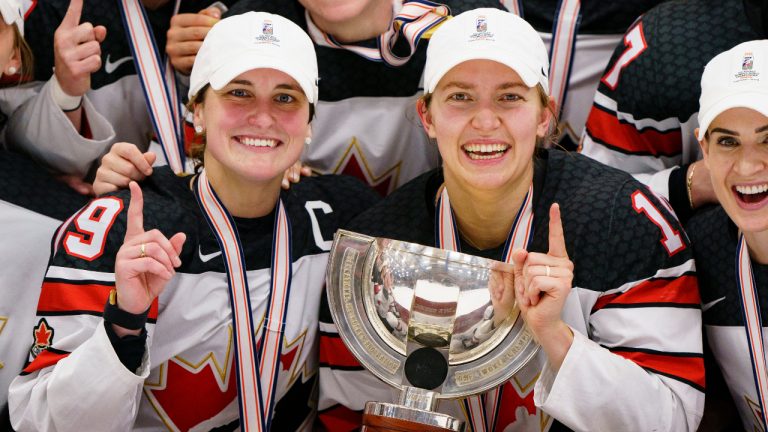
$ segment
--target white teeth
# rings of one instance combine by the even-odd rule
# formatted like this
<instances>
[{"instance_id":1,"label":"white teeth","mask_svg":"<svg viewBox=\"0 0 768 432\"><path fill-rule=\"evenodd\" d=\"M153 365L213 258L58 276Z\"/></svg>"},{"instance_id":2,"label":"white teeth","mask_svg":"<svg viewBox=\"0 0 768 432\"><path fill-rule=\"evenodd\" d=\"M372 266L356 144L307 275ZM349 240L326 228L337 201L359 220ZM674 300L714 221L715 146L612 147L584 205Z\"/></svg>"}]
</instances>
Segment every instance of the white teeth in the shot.
<instances>
[{"instance_id":1,"label":"white teeth","mask_svg":"<svg viewBox=\"0 0 768 432\"><path fill-rule=\"evenodd\" d=\"M507 150L508 146L504 144L469 144L464 146L464 150L468 152L477 153L491 153L502 152Z\"/></svg>"},{"instance_id":2,"label":"white teeth","mask_svg":"<svg viewBox=\"0 0 768 432\"><path fill-rule=\"evenodd\" d=\"M477 160L485 160L494 159L502 157L503 153L492 153L488 155L483 155L470 152L468 154L470 158L470 159Z\"/></svg>"},{"instance_id":3,"label":"white teeth","mask_svg":"<svg viewBox=\"0 0 768 432\"><path fill-rule=\"evenodd\" d=\"M277 145L277 141L269 139L262 139L243 137L245 138L240 138L240 142L244 144L249 146L260 147L268 147L273 148Z\"/></svg>"},{"instance_id":4,"label":"white teeth","mask_svg":"<svg viewBox=\"0 0 768 432\"><path fill-rule=\"evenodd\" d=\"M735 187L738 192L745 195L751 195L756 194L763 193L768 191L768 184L761 184L763 185L741 186L737 186Z\"/></svg>"}]
</instances>

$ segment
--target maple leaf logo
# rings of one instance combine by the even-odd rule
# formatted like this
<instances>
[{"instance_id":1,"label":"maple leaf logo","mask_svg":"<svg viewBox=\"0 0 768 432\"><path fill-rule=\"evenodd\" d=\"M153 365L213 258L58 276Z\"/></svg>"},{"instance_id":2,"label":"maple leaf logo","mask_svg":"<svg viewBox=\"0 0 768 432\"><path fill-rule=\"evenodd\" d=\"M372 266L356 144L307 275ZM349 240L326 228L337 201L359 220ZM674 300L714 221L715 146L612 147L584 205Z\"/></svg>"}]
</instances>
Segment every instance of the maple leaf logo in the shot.
<instances>
[{"instance_id":1,"label":"maple leaf logo","mask_svg":"<svg viewBox=\"0 0 768 432\"><path fill-rule=\"evenodd\" d=\"M41 318L37 326L34 327L33 332L34 343L31 349L32 357L37 357L41 352L51 346L54 332L53 328L48 324L45 318Z\"/></svg>"},{"instance_id":2,"label":"maple leaf logo","mask_svg":"<svg viewBox=\"0 0 768 432\"><path fill-rule=\"evenodd\" d=\"M353 138L350 144L333 171L334 174L344 174L353 176L365 182L382 196L386 196L396 188L398 181L400 170L401 162L399 162L378 176L374 174L357 139Z\"/></svg>"}]
</instances>

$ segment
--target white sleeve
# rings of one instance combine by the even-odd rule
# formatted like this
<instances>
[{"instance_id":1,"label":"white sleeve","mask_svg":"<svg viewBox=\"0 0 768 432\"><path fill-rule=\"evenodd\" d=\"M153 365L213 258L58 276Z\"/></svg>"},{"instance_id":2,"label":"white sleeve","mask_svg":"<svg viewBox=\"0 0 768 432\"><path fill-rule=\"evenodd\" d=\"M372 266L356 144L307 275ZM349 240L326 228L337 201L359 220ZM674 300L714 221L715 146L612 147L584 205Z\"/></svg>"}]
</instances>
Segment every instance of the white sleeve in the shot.
<instances>
[{"instance_id":1,"label":"white sleeve","mask_svg":"<svg viewBox=\"0 0 768 432\"><path fill-rule=\"evenodd\" d=\"M88 431L105 430L124 431L131 430L137 414L142 392L142 385L149 372L149 348L145 350L141 365L135 374L125 368L114 351L102 322L96 329L92 336L65 358L58 361L55 365L15 378L9 389L9 408L12 425L18 431Z\"/></svg>"},{"instance_id":2,"label":"white sleeve","mask_svg":"<svg viewBox=\"0 0 768 432\"><path fill-rule=\"evenodd\" d=\"M590 431L676 431L695 430L701 418L704 400L702 393L676 380L648 372L633 362L614 354L575 330L574 340L559 370L555 373L548 361L534 388L534 400L537 406L573 430ZM684 406L686 400L694 406ZM600 409L600 415L595 414L596 409Z\"/></svg>"},{"instance_id":3,"label":"white sleeve","mask_svg":"<svg viewBox=\"0 0 768 432\"><path fill-rule=\"evenodd\" d=\"M92 137L88 139L80 135L66 115L54 101L52 95L52 80L56 78L51 77L34 97L28 100L11 115L6 132L6 137L9 147L14 148L31 156L38 161L58 172L84 177L95 161L108 152L115 139L115 132L112 126L92 105L87 96L83 97L84 118L87 118Z\"/></svg>"}]
</instances>

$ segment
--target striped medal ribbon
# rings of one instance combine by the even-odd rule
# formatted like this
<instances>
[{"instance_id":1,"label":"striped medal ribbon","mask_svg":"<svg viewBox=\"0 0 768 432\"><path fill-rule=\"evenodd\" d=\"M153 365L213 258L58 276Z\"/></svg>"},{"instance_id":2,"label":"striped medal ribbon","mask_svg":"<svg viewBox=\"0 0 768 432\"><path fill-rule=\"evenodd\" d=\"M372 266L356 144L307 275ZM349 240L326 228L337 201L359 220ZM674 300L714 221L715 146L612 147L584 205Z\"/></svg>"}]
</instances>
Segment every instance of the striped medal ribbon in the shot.
<instances>
[{"instance_id":1,"label":"striped medal ribbon","mask_svg":"<svg viewBox=\"0 0 768 432\"><path fill-rule=\"evenodd\" d=\"M199 205L214 234L221 249L227 274L233 325L241 430L246 431L270 431L282 348L282 339L289 296L292 271L290 246L291 242L291 228L282 200L278 200L273 231L271 273L271 288L267 297L264 324L260 331L262 340L259 348L253 319L246 270L246 264L239 236L234 221L212 188L203 169L195 182L194 191Z\"/></svg>"},{"instance_id":2,"label":"striped medal ribbon","mask_svg":"<svg viewBox=\"0 0 768 432\"><path fill-rule=\"evenodd\" d=\"M120 8L124 26L134 60L135 67L140 80L155 132L170 167L176 173L183 173L185 168L185 157L183 147L183 138L181 125L180 104L175 79L175 73L168 60L163 64L160 51L156 45L152 30L144 8L140 0L120 0ZM180 0L176 0L174 14L178 11Z\"/></svg>"},{"instance_id":3,"label":"striped medal ribbon","mask_svg":"<svg viewBox=\"0 0 768 432\"><path fill-rule=\"evenodd\" d=\"M740 232L737 249L736 264L737 280L741 302L747 340L757 394L757 400L762 414L760 418L764 430L768 430L768 417L766 412L768 391L768 371L766 367L766 361L761 314L757 289L747 246L743 233Z\"/></svg>"},{"instance_id":4,"label":"striped medal ribbon","mask_svg":"<svg viewBox=\"0 0 768 432\"><path fill-rule=\"evenodd\" d=\"M472 431L479 432L494 431L502 397L503 385L490 390L483 395L475 395L467 397L463 401L464 408L470 421ZM531 184L515 219L505 244L502 260L508 263L512 263L512 251L519 248L527 249L528 245L533 234L533 185ZM444 187L437 204L436 219L436 247L448 250L457 251L461 250L458 232L453 211L450 205L447 189Z\"/></svg>"},{"instance_id":5,"label":"striped medal ribbon","mask_svg":"<svg viewBox=\"0 0 768 432\"><path fill-rule=\"evenodd\" d=\"M574 53L576 38L581 20L580 9L580 0L560 0L557 6L552 31L552 39L549 53L550 57L549 81L550 93L556 101L558 118L562 111L565 101ZM523 17L523 9L522 0L501 0L502 5L513 14Z\"/></svg>"},{"instance_id":6,"label":"striped medal ribbon","mask_svg":"<svg viewBox=\"0 0 768 432\"><path fill-rule=\"evenodd\" d=\"M378 47L374 48L341 43L337 41L330 35L319 29L312 21L308 11L305 11L308 32L310 36L317 45L333 48L349 50L371 61L384 62L391 66L400 66L406 63L415 52L421 38L428 39L437 27L450 16L450 10L447 5L426 0L407 0L401 3L397 0L394 3L393 21L388 31L378 37L377 43ZM410 48L409 53L404 57L398 56L391 51L400 36L406 38Z\"/></svg>"}]
</instances>

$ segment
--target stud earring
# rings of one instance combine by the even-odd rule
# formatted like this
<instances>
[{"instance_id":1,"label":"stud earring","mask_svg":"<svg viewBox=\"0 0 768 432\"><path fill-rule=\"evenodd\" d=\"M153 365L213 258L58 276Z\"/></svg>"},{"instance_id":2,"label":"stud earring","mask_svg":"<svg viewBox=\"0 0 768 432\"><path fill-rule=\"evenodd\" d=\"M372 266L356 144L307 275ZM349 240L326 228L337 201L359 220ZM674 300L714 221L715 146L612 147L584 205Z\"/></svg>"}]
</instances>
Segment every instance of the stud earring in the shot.
<instances>
[{"instance_id":1,"label":"stud earring","mask_svg":"<svg viewBox=\"0 0 768 432\"><path fill-rule=\"evenodd\" d=\"M8 75L15 75L17 72L17 68L10 66L7 71L8 73Z\"/></svg>"},{"instance_id":2,"label":"stud earring","mask_svg":"<svg viewBox=\"0 0 768 432\"><path fill-rule=\"evenodd\" d=\"M203 127L200 125L195 125L194 128L195 131L198 135L203 133Z\"/></svg>"},{"instance_id":3,"label":"stud earring","mask_svg":"<svg viewBox=\"0 0 768 432\"><path fill-rule=\"evenodd\" d=\"M311 144L312 140L312 138L308 136L308 137L305 138L304 142L306 146L309 146Z\"/></svg>"}]
</instances>

